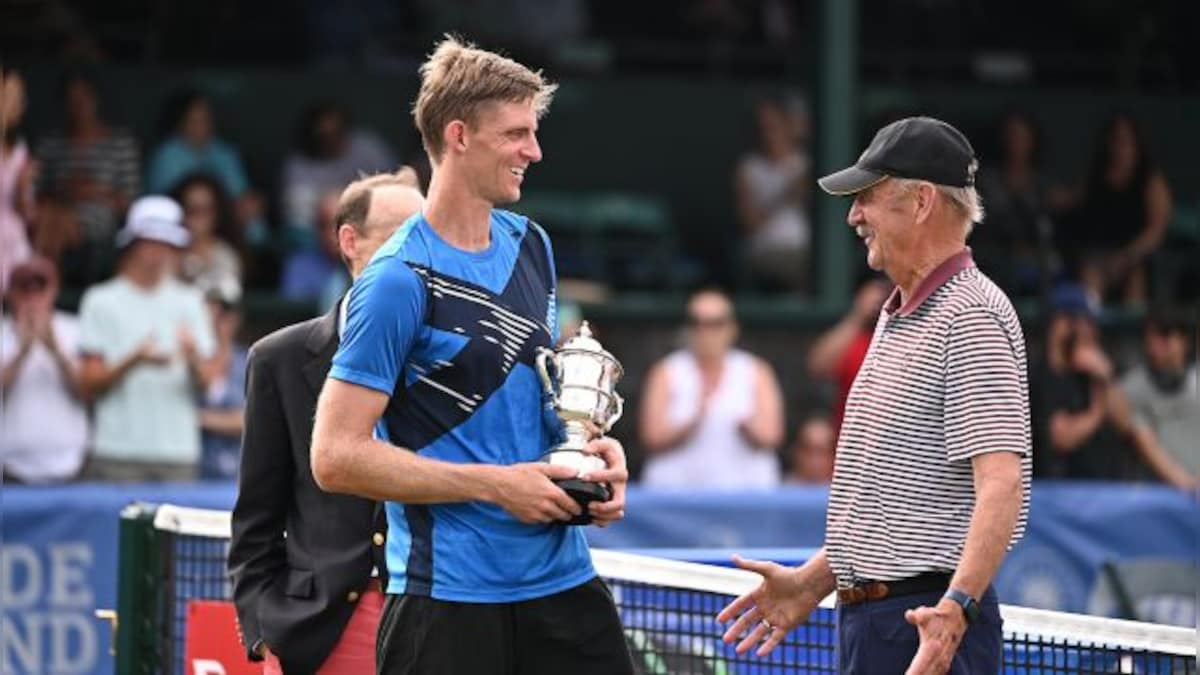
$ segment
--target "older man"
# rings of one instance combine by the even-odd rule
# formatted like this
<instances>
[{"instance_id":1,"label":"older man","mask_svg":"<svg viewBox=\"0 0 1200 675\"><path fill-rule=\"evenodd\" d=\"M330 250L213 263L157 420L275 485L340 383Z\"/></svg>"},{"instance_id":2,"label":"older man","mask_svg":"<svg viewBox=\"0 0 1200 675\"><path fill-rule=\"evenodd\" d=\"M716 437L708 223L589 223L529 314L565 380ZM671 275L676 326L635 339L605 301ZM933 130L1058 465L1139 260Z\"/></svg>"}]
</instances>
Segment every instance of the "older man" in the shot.
<instances>
[{"instance_id":1,"label":"older man","mask_svg":"<svg viewBox=\"0 0 1200 675\"><path fill-rule=\"evenodd\" d=\"M386 526L381 509L371 500L322 492L312 477L309 458L311 433L316 402L345 323L344 300L323 316L282 329L256 342L249 357L239 492L233 515L229 561L239 621L250 659L267 661L264 673L295 672L333 674L375 672L375 639L383 598L372 570L385 571L382 554ZM406 168L395 174L380 174L351 183L341 195L334 224L339 251L353 277L357 277L380 246L424 204L413 170Z\"/></svg>"},{"instance_id":2,"label":"older man","mask_svg":"<svg viewBox=\"0 0 1200 675\"><path fill-rule=\"evenodd\" d=\"M1023 533L1028 508L1031 449L1025 345L1011 301L973 264L965 239L983 213L973 183L977 164L968 140L950 125L930 118L908 118L882 128L855 165L818 181L828 193L855 197L847 220L865 242L869 266L883 271L898 286L882 309L867 356L852 388L839 441L827 519L826 546L799 569L737 558L739 565L763 575L761 586L734 601L718 616L723 622L738 617L724 636L730 642L746 632L738 647L741 652L760 642L758 654L768 653L831 592L838 591L838 672L857 673L945 673L996 673L1000 666L1002 639L997 600L990 583L1007 550Z\"/></svg>"}]
</instances>

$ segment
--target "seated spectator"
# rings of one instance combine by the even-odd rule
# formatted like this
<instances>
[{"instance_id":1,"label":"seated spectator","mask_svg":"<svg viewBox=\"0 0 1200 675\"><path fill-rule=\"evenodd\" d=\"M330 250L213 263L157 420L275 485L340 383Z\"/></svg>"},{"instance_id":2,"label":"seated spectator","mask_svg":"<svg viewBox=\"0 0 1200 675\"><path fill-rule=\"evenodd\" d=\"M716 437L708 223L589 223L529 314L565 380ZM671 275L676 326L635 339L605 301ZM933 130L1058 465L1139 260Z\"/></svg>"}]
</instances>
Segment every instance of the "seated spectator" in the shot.
<instances>
[{"instance_id":1,"label":"seated spectator","mask_svg":"<svg viewBox=\"0 0 1200 675\"><path fill-rule=\"evenodd\" d=\"M152 194L176 193L181 182L192 174L201 173L209 174L218 180L225 193L233 200L231 215L237 223L239 231L247 231L255 242L267 235L264 221L262 199L252 190L239 154L233 146L217 137L211 104L206 96L198 91L188 91L174 97L167 103L165 111L167 136L150 158L146 175L146 191Z\"/></svg>"},{"instance_id":2,"label":"seated spectator","mask_svg":"<svg viewBox=\"0 0 1200 675\"><path fill-rule=\"evenodd\" d=\"M743 263L755 287L767 290L805 291L808 285L811 230L808 214L809 160L798 141L801 121L780 102L767 100L759 103L756 110L758 147L743 157L737 165L735 177L737 211L744 239Z\"/></svg>"},{"instance_id":3,"label":"seated spectator","mask_svg":"<svg viewBox=\"0 0 1200 675\"><path fill-rule=\"evenodd\" d=\"M376 134L364 130L352 129L347 110L338 103L327 101L315 104L305 112L298 131L295 148L284 161L281 182L281 204L285 223L293 240L306 245L311 244L323 229L314 219L318 202L330 192L338 191L361 175L394 169L397 163L393 152Z\"/></svg>"},{"instance_id":4,"label":"seated spectator","mask_svg":"<svg viewBox=\"0 0 1200 675\"><path fill-rule=\"evenodd\" d=\"M641 442L650 454L641 480L648 486L688 489L759 489L779 485L780 469L776 451L784 439L783 397L772 369L764 360L734 347L739 332L731 299L721 291L703 290L693 294L687 305L687 347L670 354L653 366L646 379L639 419Z\"/></svg>"},{"instance_id":5,"label":"seated spectator","mask_svg":"<svg viewBox=\"0 0 1200 675\"><path fill-rule=\"evenodd\" d=\"M88 437L88 419L79 379L79 327L75 316L54 309L59 288L57 271L46 258L32 257L17 265L12 271L5 300L8 311L0 323L0 452L4 483L51 483L71 480L77 475L84 461Z\"/></svg>"},{"instance_id":6,"label":"seated spectator","mask_svg":"<svg viewBox=\"0 0 1200 675\"><path fill-rule=\"evenodd\" d=\"M196 392L206 390L217 377L216 344L200 292L174 279L179 252L187 247L189 237L179 205L165 196L147 196L135 201L116 243L123 249L116 277L87 289L82 298L80 314L83 388L95 403L93 450L84 469L85 479L115 481L189 480L196 478L200 453L199 421L195 401Z\"/></svg>"},{"instance_id":7,"label":"seated spectator","mask_svg":"<svg viewBox=\"0 0 1200 675\"><path fill-rule=\"evenodd\" d=\"M317 205L319 247L315 249L301 248L291 253L284 263L280 292L287 300L299 302L316 302L321 311L330 308L349 286L350 282L342 263L334 224L341 190L327 192Z\"/></svg>"},{"instance_id":8,"label":"seated spectator","mask_svg":"<svg viewBox=\"0 0 1200 675\"><path fill-rule=\"evenodd\" d=\"M1133 438L1144 460L1157 478L1184 490L1196 490L1200 476L1200 396L1197 367L1189 357L1189 345L1195 334L1186 315L1178 311L1157 309L1148 316L1144 329L1145 361L1130 371L1121 381L1121 387L1132 409L1134 429Z\"/></svg>"},{"instance_id":9,"label":"seated spectator","mask_svg":"<svg viewBox=\"0 0 1200 675\"><path fill-rule=\"evenodd\" d=\"M71 215L71 219L56 219L46 226L75 231L50 233L46 235L74 244L65 253L62 269L72 283L87 283L106 276L112 265L112 238L120 219L140 187L139 146L129 131L111 126L101 118L99 96L94 85L89 79L76 74L66 78L63 90L66 108L66 130L44 138L38 145L36 154L41 163L39 189Z\"/></svg>"},{"instance_id":10,"label":"seated spectator","mask_svg":"<svg viewBox=\"0 0 1200 675\"><path fill-rule=\"evenodd\" d=\"M1063 284L1053 292L1043 360L1037 365L1031 383L1034 435L1034 470L1037 477L1124 480L1134 476L1137 457L1129 438L1131 427L1128 404L1115 381L1113 367L1100 342L1093 309L1085 289L1077 284Z\"/></svg>"},{"instance_id":11,"label":"seated spectator","mask_svg":"<svg viewBox=\"0 0 1200 675\"><path fill-rule=\"evenodd\" d=\"M836 436L834 428L826 417L815 416L810 418L803 423L791 450L790 470L785 480L790 483L817 483L826 484L830 482L834 473Z\"/></svg>"},{"instance_id":12,"label":"seated spectator","mask_svg":"<svg viewBox=\"0 0 1200 675\"><path fill-rule=\"evenodd\" d=\"M1015 112L1004 116L1000 126L998 163L986 166L978 174L979 191L987 210L986 220L974 229L970 241L976 263L1010 295L1035 296L1039 294L1044 271L1048 273L1053 254L1051 237L1052 231L1045 201L1050 188L1040 171L1041 138L1038 128L1027 114Z\"/></svg>"},{"instance_id":13,"label":"seated spectator","mask_svg":"<svg viewBox=\"0 0 1200 675\"><path fill-rule=\"evenodd\" d=\"M228 197L217 180L206 174L192 174L183 180L171 196L183 207L184 223L190 235L190 243L180 259L180 278L200 288L241 287L242 264L237 247L239 241L231 216Z\"/></svg>"},{"instance_id":14,"label":"seated spectator","mask_svg":"<svg viewBox=\"0 0 1200 675\"><path fill-rule=\"evenodd\" d=\"M1172 199L1169 187L1163 172L1150 156L1143 134L1132 117L1122 114L1114 117L1103 127L1093 156L1080 206L1064 221L1058 245L1067 263L1096 300L1105 301L1114 290L1126 305L1143 305L1147 297L1147 259L1162 243L1171 217Z\"/></svg>"},{"instance_id":15,"label":"seated spectator","mask_svg":"<svg viewBox=\"0 0 1200 675\"><path fill-rule=\"evenodd\" d=\"M869 275L860 283L850 310L832 327L820 335L810 350L807 359L807 370L812 377L833 380L836 388L830 419L836 437L840 430L850 389L869 348L882 306L891 290L889 283L875 275Z\"/></svg>"},{"instance_id":16,"label":"seated spectator","mask_svg":"<svg viewBox=\"0 0 1200 675\"><path fill-rule=\"evenodd\" d=\"M26 105L24 81L17 71L0 66L0 295L4 292L15 265L33 255L29 237L29 225L34 214L33 180L36 164L21 133L21 125Z\"/></svg>"},{"instance_id":17,"label":"seated spectator","mask_svg":"<svg viewBox=\"0 0 1200 675\"><path fill-rule=\"evenodd\" d=\"M247 348L236 341L241 324L241 287L235 282L227 279L215 284L201 285L216 338L215 368L216 376L204 391L200 392L199 413L201 436L200 478L207 480L231 480L237 478L245 399L244 392L248 352Z\"/></svg>"}]
</instances>

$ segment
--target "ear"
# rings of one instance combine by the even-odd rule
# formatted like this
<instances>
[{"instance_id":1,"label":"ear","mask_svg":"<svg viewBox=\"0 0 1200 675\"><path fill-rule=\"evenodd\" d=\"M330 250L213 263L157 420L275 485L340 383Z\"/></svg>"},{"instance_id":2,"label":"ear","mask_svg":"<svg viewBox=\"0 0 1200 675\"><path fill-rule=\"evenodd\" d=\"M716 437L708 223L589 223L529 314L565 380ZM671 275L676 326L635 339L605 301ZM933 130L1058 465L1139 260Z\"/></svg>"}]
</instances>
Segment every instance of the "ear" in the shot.
<instances>
[{"instance_id":1,"label":"ear","mask_svg":"<svg viewBox=\"0 0 1200 675\"><path fill-rule=\"evenodd\" d=\"M343 224L338 227L337 234L339 250L343 258L347 260L352 260L355 256L355 249L357 233L354 227L348 224Z\"/></svg>"},{"instance_id":2,"label":"ear","mask_svg":"<svg viewBox=\"0 0 1200 675\"><path fill-rule=\"evenodd\" d=\"M464 121L455 119L448 123L445 128L443 136L444 146L447 150L452 150L463 151L467 148L466 135L467 129Z\"/></svg>"},{"instance_id":3,"label":"ear","mask_svg":"<svg viewBox=\"0 0 1200 675\"><path fill-rule=\"evenodd\" d=\"M922 182L918 185L915 195L916 210L915 219L917 223L924 223L932 214L937 196L935 187L929 183Z\"/></svg>"}]
</instances>

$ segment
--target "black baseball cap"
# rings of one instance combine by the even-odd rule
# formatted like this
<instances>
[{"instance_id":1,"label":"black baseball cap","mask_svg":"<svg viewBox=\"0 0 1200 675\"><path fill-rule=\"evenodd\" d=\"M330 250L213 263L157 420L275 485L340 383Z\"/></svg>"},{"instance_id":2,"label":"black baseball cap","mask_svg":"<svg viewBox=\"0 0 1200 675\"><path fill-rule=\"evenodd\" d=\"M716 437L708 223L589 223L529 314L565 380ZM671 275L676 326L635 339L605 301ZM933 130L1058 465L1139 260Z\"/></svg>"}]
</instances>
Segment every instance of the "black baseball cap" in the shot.
<instances>
[{"instance_id":1,"label":"black baseball cap","mask_svg":"<svg viewBox=\"0 0 1200 675\"><path fill-rule=\"evenodd\" d=\"M930 117L909 117L892 123L879 130L870 144L854 165L819 179L818 183L823 190L834 195L851 195L866 189L890 177L925 180L939 185L965 187L974 185L978 164L972 147L965 136L950 124Z\"/></svg>"}]
</instances>

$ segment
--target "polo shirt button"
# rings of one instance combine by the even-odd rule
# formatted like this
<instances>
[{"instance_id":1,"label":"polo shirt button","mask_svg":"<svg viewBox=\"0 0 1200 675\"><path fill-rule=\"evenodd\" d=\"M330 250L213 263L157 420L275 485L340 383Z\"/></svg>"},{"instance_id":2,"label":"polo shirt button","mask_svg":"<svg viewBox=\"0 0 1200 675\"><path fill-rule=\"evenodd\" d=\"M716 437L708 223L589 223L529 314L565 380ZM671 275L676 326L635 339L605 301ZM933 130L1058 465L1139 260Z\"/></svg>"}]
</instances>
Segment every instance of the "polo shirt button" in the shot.
<instances>
[{"instance_id":1,"label":"polo shirt button","mask_svg":"<svg viewBox=\"0 0 1200 675\"><path fill-rule=\"evenodd\" d=\"M347 601L351 603L356 602L359 598L359 593L356 591L350 591L347 595Z\"/></svg>"},{"instance_id":2,"label":"polo shirt button","mask_svg":"<svg viewBox=\"0 0 1200 675\"><path fill-rule=\"evenodd\" d=\"M373 543L377 546L381 546L385 543L385 538L382 533L376 532L372 538Z\"/></svg>"}]
</instances>

